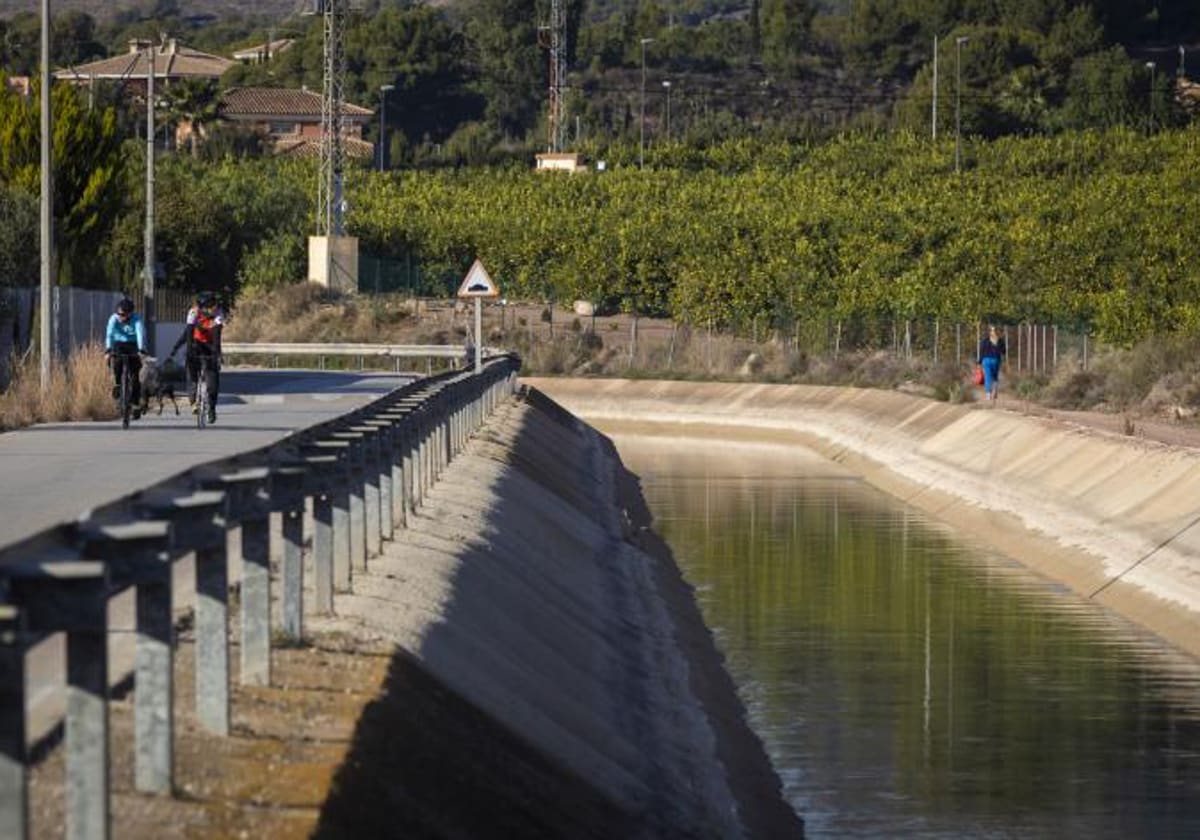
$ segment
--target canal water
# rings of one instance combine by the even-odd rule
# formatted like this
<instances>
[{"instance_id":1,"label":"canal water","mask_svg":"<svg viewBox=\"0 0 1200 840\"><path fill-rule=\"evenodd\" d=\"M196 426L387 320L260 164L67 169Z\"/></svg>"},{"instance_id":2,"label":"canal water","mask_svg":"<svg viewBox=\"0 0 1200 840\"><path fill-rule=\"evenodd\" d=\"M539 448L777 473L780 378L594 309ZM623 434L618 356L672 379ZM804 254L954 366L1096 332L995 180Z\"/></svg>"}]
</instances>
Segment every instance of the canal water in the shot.
<instances>
[{"instance_id":1,"label":"canal water","mask_svg":"<svg viewBox=\"0 0 1200 840\"><path fill-rule=\"evenodd\" d=\"M724 656L751 718L810 837L1200 837L1200 663L1107 611L955 533L800 448L612 434L625 462L639 476L658 531L669 542Z\"/></svg>"}]
</instances>

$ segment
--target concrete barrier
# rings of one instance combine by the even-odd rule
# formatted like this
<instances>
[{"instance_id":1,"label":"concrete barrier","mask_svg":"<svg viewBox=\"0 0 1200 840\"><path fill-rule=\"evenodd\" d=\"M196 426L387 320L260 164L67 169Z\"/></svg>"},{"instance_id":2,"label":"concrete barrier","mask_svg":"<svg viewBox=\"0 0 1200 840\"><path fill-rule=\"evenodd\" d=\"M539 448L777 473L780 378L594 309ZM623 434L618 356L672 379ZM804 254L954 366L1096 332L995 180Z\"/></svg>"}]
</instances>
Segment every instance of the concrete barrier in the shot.
<instances>
[{"instance_id":1,"label":"concrete barrier","mask_svg":"<svg viewBox=\"0 0 1200 840\"><path fill-rule=\"evenodd\" d=\"M195 555L196 711L203 728L225 736L230 731L229 576L226 532L235 527L241 531L241 683L255 685L271 684L272 615L270 515L283 513L281 634L289 638L303 637L301 546L305 529L313 534L316 612L331 612L336 598L382 549L384 540L406 526L406 512L514 387L519 359L504 356L488 360L480 374L453 371L409 384L363 408L262 449L198 468L14 545L0 553L0 837L29 837L26 652L46 636L63 632L67 639L66 784L68 836L105 839L110 833L107 608L109 597L128 588L136 588L137 626L135 685L135 786L139 791L167 795L172 791L173 688L172 564L186 555Z\"/></svg>"}]
</instances>

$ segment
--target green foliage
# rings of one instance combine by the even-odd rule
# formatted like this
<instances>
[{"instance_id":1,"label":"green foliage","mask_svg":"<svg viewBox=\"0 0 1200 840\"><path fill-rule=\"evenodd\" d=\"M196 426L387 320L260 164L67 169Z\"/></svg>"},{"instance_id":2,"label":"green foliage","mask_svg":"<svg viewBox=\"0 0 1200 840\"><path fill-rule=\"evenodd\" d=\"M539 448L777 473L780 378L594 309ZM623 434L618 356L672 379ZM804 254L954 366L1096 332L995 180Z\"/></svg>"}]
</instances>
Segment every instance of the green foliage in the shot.
<instances>
[{"instance_id":1,"label":"green foliage","mask_svg":"<svg viewBox=\"0 0 1200 840\"><path fill-rule=\"evenodd\" d=\"M452 283L478 255L510 296L521 298L597 301L605 309L672 315L686 322L750 330L754 325L779 329L806 319L918 318L1039 320L1092 327L1103 340L1126 345L1146 335L1200 327L1200 244L1178 220L1200 217L1200 172L1190 165L1196 144L1195 132L1167 133L1150 140L1121 132L1004 140L972 147L973 168L961 178L952 174L950 146L931 148L914 137L851 137L813 148L770 147L739 140L692 158L687 169L663 169L653 154L645 171L629 168L571 177L513 170L412 173L398 181L363 177L355 185L350 225L368 251L385 255L416 254L425 268Z\"/></svg>"},{"instance_id":2,"label":"green foliage","mask_svg":"<svg viewBox=\"0 0 1200 840\"><path fill-rule=\"evenodd\" d=\"M57 235L62 262L58 273L64 282L96 282L94 256L98 252L123 205L122 185L125 168L115 110L89 110L74 88L60 85L53 89L54 214L58 221ZM36 197L40 190L40 95L23 98L0 83L0 184Z\"/></svg>"},{"instance_id":3,"label":"green foliage","mask_svg":"<svg viewBox=\"0 0 1200 840\"><path fill-rule=\"evenodd\" d=\"M36 196L22 190L0 184L0 217L4 222L0 227L0 286L33 286L39 270L38 221L38 200Z\"/></svg>"}]
</instances>

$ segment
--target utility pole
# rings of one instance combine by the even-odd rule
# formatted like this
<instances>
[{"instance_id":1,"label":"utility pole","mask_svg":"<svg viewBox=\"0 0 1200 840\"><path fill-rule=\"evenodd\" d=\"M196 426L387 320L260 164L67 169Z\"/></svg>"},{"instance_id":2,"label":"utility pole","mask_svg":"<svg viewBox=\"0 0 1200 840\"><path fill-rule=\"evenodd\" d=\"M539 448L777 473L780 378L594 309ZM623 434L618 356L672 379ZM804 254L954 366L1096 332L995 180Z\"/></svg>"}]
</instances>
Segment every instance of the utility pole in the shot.
<instances>
[{"instance_id":1,"label":"utility pole","mask_svg":"<svg viewBox=\"0 0 1200 840\"><path fill-rule=\"evenodd\" d=\"M1148 107L1147 120L1147 136L1153 135L1154 126L1154 106L1155 102L1154 89L1156 77L1156 62L1152 61L1147 61L1145 65L1149 73Z\"/></svg>"},{"instance_id":2,"label":"utility pole","mask_svg":"<svg viewBox=\"0 0 1200 840\"><path fill-rule=\"evenodd\" d=\"M665 123L665 133L668 144L671 139L671 96L672 82L669 80L664 80L662 84L665 90L666 96Z\"/></svg>"},{"instance_id":3,"label":"utility pole","mask_svg":"<svg viewBox=\"0 0 1200 840\"><path fill-rule=\"evenodd\" d=\"M40 187L40 383L43 393L49 389L51 374L52 342L52 294L55 283L54 272L53 225L53 194L51 145L52 137L50 56L51 38L51 19L50 0L41 0L41 78L40 101L41 156Z\"/></svg>"},{"instance_id":4,"label":"utility pole","mask_svg":"<svg viewBox=\"0 0 1200 840\"><path fill-rule=\"evenodd\" d=\"M147 77L146 100L147 119L146 132L146 170L145 175L146 209L144 235L143 318L146 328L147 348L152 354L155 350L155 283L156 279L155 232L155 94L154 78L156 73L155 46L152 42L147 52Z\"/></svg>"},{"instance_id":5,"label":"utility pole","mask_svg":"<svg viewBox=\"0 0 1200 840\"><path fill-rule=\"evenodd\" d=\"M933 67L932 90L932 139L936 143L938 132L938 108L939 86L939 39L935 34L933 45Z\"/></svg>"},{"instance_id":6,"label":"utility pole","mask_svg":"<svg viewBox=\"0 0 1200 840\"><path fill-rule=\"evenodd\" d=\"M380 86L380 109L379 172L385 171L387 164L387 137L386 106L387 94L394 89L394 85L390 84L385 84Z\"/></svg>"}]
</instances>

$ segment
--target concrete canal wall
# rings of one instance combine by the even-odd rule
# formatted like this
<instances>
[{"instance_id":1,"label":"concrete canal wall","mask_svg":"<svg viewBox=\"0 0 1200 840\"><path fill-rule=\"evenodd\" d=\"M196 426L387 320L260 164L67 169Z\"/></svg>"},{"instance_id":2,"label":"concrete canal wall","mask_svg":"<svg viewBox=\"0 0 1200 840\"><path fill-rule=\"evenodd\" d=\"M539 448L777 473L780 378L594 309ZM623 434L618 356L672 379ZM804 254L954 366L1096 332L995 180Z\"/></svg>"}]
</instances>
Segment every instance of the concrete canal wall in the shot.
<instances>
[{"instance_id":1,"label":"concrete canal wall","mask_svg":"<svg viewBox=\"0 0 1200 840\"><path fill-rule=\"evenodd\" d=\"M1200 654L1200 450L1174 447L981 405L952 405L895 392L830 387L604 380L535 379L527 381L602 430L670 430L690 436L766 440L809 446L898 498L957 526L962 532L1134 620L1193 654Z\"/></svg>"},{"instance_id":2,"label":"concrete canal wall","mask_svg":"<svg viewBox=\"0 0 1200 840\"><path fill-rule=\"evenodd\" d=\"M353 592L339 597L336 616L314 623L317 634L352 639L355 646L399 651L433 681L587 785L589 810L571 814L570 802L543 816L548 836L645 837L795 837L803 826L780 797L779 783L760 744L747 727L732 685L723 674L715 647L670 557L645 529L646 517L640 496L607 439L534 392L501 408L442 476L389 548L354 580ZM363 717L338 785L322 816L323 834L363 829L364 802L384 828L403 805L403 758L387 759L377 772L356 772L354 767L373 764L372 713ZM456 794L464 810L496 797L524 768L515 760L503 776ZM496 746L486 738L454 755L458 739L448 736L439 763L459 764L464 773ZM534 804L514 799L507 806L518 813ZM392 726L377 721L374 730L385 738Z\"/></svg>"}]
</instances>

